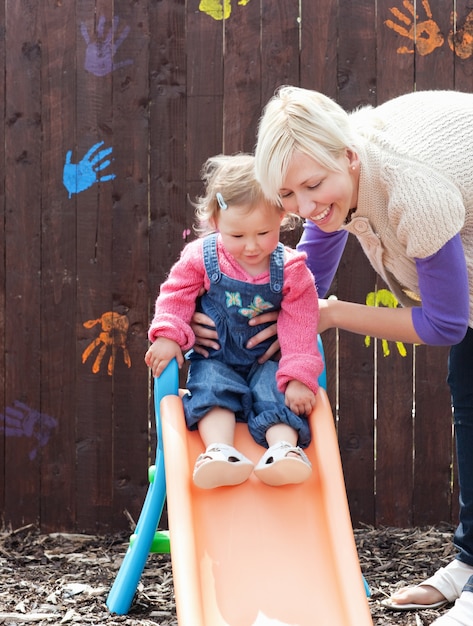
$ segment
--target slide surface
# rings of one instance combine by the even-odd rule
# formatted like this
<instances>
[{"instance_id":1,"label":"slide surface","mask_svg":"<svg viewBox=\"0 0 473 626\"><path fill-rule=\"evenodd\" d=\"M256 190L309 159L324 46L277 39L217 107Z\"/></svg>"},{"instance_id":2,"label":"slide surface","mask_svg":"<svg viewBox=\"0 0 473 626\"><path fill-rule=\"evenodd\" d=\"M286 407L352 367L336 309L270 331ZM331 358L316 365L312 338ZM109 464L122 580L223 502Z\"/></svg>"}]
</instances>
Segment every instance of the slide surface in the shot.
<instances>
[{"instance_id":1,"label":"slide surface","mask_svg":"<svg viewBox=\"0 0 473 626\"><path fill-rule=\"evenodd\" d=\"M166 473L167 501L174 585L179 626L371 626L372 622L354 542L333 418L325 391L321 388L318 393L317 405L310 418L313 441L307 452L314 469L312 477L303 484L275 488L263 484L253 475L243 485L202 491L192 484L192 471L196 457L204 450L199 434L186 429L181 400L176 396L166 396L161 403L161 413ZM237 424L235 446L256 463L265 450L253 441L245 425Z\"/></svg>"}]
</instances>

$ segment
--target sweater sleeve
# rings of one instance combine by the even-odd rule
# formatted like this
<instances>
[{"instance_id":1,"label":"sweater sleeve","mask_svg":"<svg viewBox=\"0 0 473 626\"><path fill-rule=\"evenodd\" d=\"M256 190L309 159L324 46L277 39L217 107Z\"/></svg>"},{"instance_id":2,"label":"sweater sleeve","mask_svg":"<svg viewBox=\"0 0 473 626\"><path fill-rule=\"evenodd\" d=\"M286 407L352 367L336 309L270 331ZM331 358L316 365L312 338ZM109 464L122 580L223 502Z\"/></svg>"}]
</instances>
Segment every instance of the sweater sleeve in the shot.
<instances>
[{"instance_id":1,"label":"sweater sleeve","mask_svg":"<svg viewBox=\"0 0 473 626\"><path fill-rule=\"evenodd\" d=\"M436 253L428 257L415 260L418 273L419 284L422 306L412 308L413 324L418 335L427 345L454 345L462 340L468 327L469 311L469 292L466 262L460 235L458 233Z\"/></svg>"},{"instance_id":2,"label":"sweater sleeve","mask_svg":"<svg viewBox=\"0 0 473 626\"><path fill-rule=\"evenodd\" d=\"M323 360L318 349L317 340L317 328L319 316L318 299L313 277L305 265L305 255L299 254L290 251L294 256L285 264L284 287L283 300L277 324L281 351L281 357L277 374L277 382L279 390L284 392L289 380L298 380L303 383L316 394L318 390L318 379L324 368Z\"/></svg>"},{"instance_id":3,"label":"sweater sleeve","mask_svg":"<svg viewBox=\"0 0 473 626\"><path fill-rule=\"evenodd\" d=\"M159 295L156 301L154 317L150 326L148 334L149 339L152 343L159 337L164 337L176 341L180 346L182 350L187 350L193 346L195 340L195 336L190 326L190 321L195 310L196 300L201 289L204 285L206 275L203 261L202 240L197 239L186 246L182 252L180 258L171 269L168 278L161 286Z\"/></svg>"},{"instance_id":4,"label":"sweater sleeve","mask_svg":"<svg viewBox=\"0 0 473 626\"><path fill-rule=\"evenodd\" d=\"M297 246L297 250L307 253L307 259L306 263L314 276L316 281L317 291L320 297L324 297L330 288L347 241L348 232L343 230L327 233L323 231L316 225L311 222L305 222L302 236Z\"/></svg>"}]
</instances>

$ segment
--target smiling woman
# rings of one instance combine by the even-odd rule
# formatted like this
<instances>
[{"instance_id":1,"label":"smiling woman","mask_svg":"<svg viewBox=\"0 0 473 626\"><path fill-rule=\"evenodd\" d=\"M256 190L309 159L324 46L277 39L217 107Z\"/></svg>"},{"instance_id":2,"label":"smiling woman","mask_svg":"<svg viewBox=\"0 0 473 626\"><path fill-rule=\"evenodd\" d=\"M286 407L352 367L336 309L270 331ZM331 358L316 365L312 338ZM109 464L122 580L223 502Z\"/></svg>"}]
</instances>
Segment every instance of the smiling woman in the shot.
<instances>
[{"instance_id":1,"label":"smiling woman","mask_svg":"<svg viewBox=\"0 0 473 626\"><path fill-rule=\"evenodd\" d=\"M350 211L356 210L360 163L357 154L349 150L335 160L336 169L330 169L318 163L313 157L295 149L288 165L284 179L284 187L279 190L279 195L283 206L286 211L297 214L316 223L321 229L330 232L337 230L344 224Z\"/></svg>"},{"instance_id":2,"label":"smiling woman","mask_svg":"<svg viewBox=\"0 0 473 626\"><path fill-rule=\"evenodd\" d=\"M268 103L260 121L255 158L256 175L267 197L281 202L284 208L307 218L299 248L308 254L308 264L315 276L320 296L326 293L337 269L349 232L356 236L371 264L403 308L371 307L335 299L321 300L319 333L328 328L338 328L379 338L418 344L451 345L448 378L453 401L461 496L460 521L454 539L458 557L423 584L395 593L387 604L395 610L433 606L457 599L473 572L473 399L470 389L473 369L473 181L473 126L471 122L473 95L450 91L413 92L374 108L366 107L348 115L337 103L314 91L293 87L282 87ZM461 626L473 626L473 615Z\"/></svg>"}]
</instances>

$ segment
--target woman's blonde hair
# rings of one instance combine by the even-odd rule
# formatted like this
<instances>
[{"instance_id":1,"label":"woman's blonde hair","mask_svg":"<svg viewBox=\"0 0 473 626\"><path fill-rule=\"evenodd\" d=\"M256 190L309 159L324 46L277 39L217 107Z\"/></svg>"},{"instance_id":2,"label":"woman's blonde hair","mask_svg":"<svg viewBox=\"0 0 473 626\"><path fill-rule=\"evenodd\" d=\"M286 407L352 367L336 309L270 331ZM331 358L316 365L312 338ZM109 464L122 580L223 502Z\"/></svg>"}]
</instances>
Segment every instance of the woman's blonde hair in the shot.
<instances>
[{"instance_id":1,"label":"woman's blonde hair","mask_svg":"<svg viewBox=\"0 0 473 626\"><path fill-rule=\"evenodd\" d=\"M253 155L245 153L240 153L232 155L217 155L210 158L204 163L201 174L205 189L204 194L196 199L195 205L195 212L196 224L194 228L199 235L203 235L216 231L216 224L220 211L233 206L243 207L248 211L263 203L268 204L268 200L265 196L258 181L256 180L254 166L255 160ZM292 224L295 217L291 215L289 219L283 221ZM279 203L275 203L275 210L283 211Z\"/></svg>"},{"instance_id":2,"label":"woman's blonde hair","mask_svg":"<svg viewBox=\"0 0 473 626\"><path fill-rule=\"evenodd\" d=\"M337 160L348 149L356 152L355 142L348 114L333 100L316 91L290 86L282 86L267 104L259 123L255 156L255 174L267 198L273 201L280 201L279 192L283 185L289 163L295 150L309 156L329 170L340 171L340 166Z\"/></svg>"}]
</instances>

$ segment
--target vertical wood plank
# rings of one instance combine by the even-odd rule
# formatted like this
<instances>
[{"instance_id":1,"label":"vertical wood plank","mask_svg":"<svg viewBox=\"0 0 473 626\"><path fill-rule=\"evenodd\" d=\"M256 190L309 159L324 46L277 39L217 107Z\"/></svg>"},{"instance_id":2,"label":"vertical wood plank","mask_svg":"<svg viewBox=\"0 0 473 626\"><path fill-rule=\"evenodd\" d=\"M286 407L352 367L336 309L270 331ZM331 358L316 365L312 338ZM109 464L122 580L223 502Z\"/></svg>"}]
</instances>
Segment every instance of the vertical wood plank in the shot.
<instances>
[{"instance_id":1,"label":"vertical wood plank","mask_svg":"<svg viewBox=\"0 0 473 626\"><path fill-rule=\"evenodd\" d=\"M117 52L117 62L123 64L112 73L113 96L113 139L117 150L112 169L116 177L111 183L113 204L112 213L112 308L120 314L128 326L123 332L124 345L118 346L113 374L113 502L111 516L115 528L128 527L128 521L123 513L125 509L137 521L147 486L148 450L148 372L143 358L147 348L148 308L148 188L149 88L148 77L150 33L147 2L136 2L132 5L126 0L114 2L114 16L120 26L115 36L123 40Z\"/></svg>"},{"instance_id":2,"label":"vertical wood plank","mask_svg":"<svg viewBox=\"0 0 473 626\"><path fill-rule=\"evenodd\" d=\"M15 527L39 521L40 505L41 421L40 390L41 371L40 364L40 322L41 310L40 281L41 228L40 224L41 156L41 48L37 4L21 0L8 4L5 19L5 62L8 69L5 76L6 104L5 149L5 261L7 269L5 287L5 375L6 382L5 407L7 429L5 443L5 522Z\"/></svg>"},{"instance_id":3,"label":"vertical wood plank","mask_svg":"<svg viewBox=\"0 0 473 626\"><path fill-rule=\"evenodd\" d=\"M318 3L308 0L301 3L301 46L300 59L301 63L300 78L300 86L306 88L317 90L332 98L336 99L338 90L337 73L337 47L338 29L337 16L339 4L337 0L328 0Z\"/></svg>"},{"instance_id":4,"label":"vertical wood plank","mask_svg":"<svg viewBox=\"0 0 473 626\"><path fill-rule=\"evenodd\" d=\"M187 231L192 227L186 184L188 173L187 109L189 104L186 96L188 71L186 67L186 5L181 1L154 3L149 6L150 38L150 95L149 148L150 152L149 243L149 313L148 326L154 312L154 305L160 286L183 246ZM150 404L151 423L154 424L154 407ZM153 447L156 441L152 436Z\"/></svg>"},{"instance_id":5,"label":"vertical wood plank","mask_svg":"<svg viewBox=\"0 0 473 626\"><path fill-rule=\"evenodd\" d=\"M377 28L377 67L376 80L374 84L377 94L377 104L381 104L386 101L403 94L412 92L415 87L415 59L413 43L408 35L413 27L412 18L406 6L399 8L393 0L377 0L378 9Z\"/></svg>"},{"instance_id":6,"label":"vertical wood plank","mask_svg":"<svg viewBox=\"0 0 473 626\"><path fill-rule=\"evenodd\" d=\"M353 524L374 523L375 515L374 482L374 423L373 348L363 349L363 337L346 333L339 333L339 359L340 367L338 428L342 459ZM351 110L362 104L375 104L372 88L376 75L375 7L372 2L365 0L358 3L339 3L338 74L338 102L347 110ZM340 270L337 275L337 295L340 299L364 303L368 292L373 291L376 283L374 273L356 240L350 238L343 256Z\"/></svg>"},{"instance_id":7,"label":"vertical wood plank","mask_svg":"<svg viewBox=\"0 0 473 626\"><path fill-rule=\"evenodd\" d=\"M261 104L264 105L274 93L277 87L287 84L294 85L300 85L300 28L301 22L300 9L297 2L288 2L281 1L263 1L261 16L261 81L260 85L261 99ZM253 149L255 142L255 136L259 114L256 120L253 116L249 117L251 130L253 134ZM249 38L247 46L251 50L254 46L254 39Z\"/></svg>"},{"instance_id":8,"label":"vertical wood plank","mask_svg":"<svg viewBox=\"0 0 473 626\"><path fill-rule=\"evenodd\" d=\"M110 314L114 313L111 285L112 273L112 197L110 181L101 183L97 182L72 197L77 212L78 292L77 320L79 353L77 361L77 386L81 391L78 395L77 412L77 528L84 532L106 532L113 498L112 473L112 440L113 432L112 413L113 377L108 372L111 348ZM87 64L87 48L91 44L100 46L108 35L113 23L112 5L104 0L86 0L76 5L77 72L76 77L77 142L72 156L76 163L87 157L89 151L100 142L105 142L96 147L90 157L98 156L98 149L113 149L112 159L120 149L115 145L112 130L112 78L110 70L100 64L95 68ZM113 174L113 160L104 173ZM88 34L90 44L83 38L84 29ZM93 350L86 359L87 349ZM99 54L94 59L100 61Z\"/></svg>"},{"instance_id":9,"label":"vertical wood plank","mask_svg":"<svg viewBox=\"0 0 473 626\"><path fill-rule=\"evenodd\" d=\"M454 89L466 92L473 92L473 48L471 38L471 25L473 18L473 9L469 0L456 0L456 16L454 20L448 36L448 45L454 50Z\"/></svg>"},{"instance_id":10,"label":"vertical wood plank","mask_svg":"<svg viewBox=\"0 0 473 626\"><path fill-rule=\"evenodd\" d=\"M394 342L384 342L377 340L376 415L376 525L410 527L413 519L413 458L414 454L413 411L413 346ZM378 278L378 289L387 289L386 285ZM385 300L384 307L388 304Z\"/></svg>"},{"instance_id":11,"label":"vertical wood plank","mask_svg":"<svg viewBox=\"0 0 473 626\"><path fill-rule=\"evenodd\" d=\"M1 358L0 363L0 459L0 495L0 523L5 523L5 471L6 405L6 353L5 349L6 331L6 261L5 230L3 229L0 235L0 349ZM5 197L5 178L3 175L0 181L0 219L2 224L6 224ZM5 76L6 69L5 48L5 28L0 39L0 75ZM0 119L5 120L5 82L3 79L0 83ZM5 124L0 124L0 145L5 146ZM0 151L0 171L5 172L5 149ZM5 24L5 3L0 3L0 24Z\"/></svg>"},{"instance_id":12,"label":"vertical wood plank","mask_svg":"<svg viewBox=\"0 0 473 626\"><path fill-rule=\"evenodd\" d=\"M434 2L417 4L416 20L415 63L415 90L440 89L451 89L454 85L454 53L448 45L448 38L451 27L451 16L455 6L455 0L438 0Z\"/></svg>"},{"instance_id":13,"label":"vertical wood plank","mask_svg":"<svg viewBox=\"0 0 473 626\"><path fill-rule=\"evenodd\" d=\"M321 3L316 3L309 0L305 0L301 3L300 30L300 87L316 90L336 100L338 92L337 77L337 49L338 27L337 19L338 7L338 0L331 0ZM324 332L322 338L326 365L327 389L334 417L337 421L338 405L338 333L335 329ZM336 280L334 285L327 295L336 292Z\"/></svg>"},{"instance_id":14,"label":"vertical wood plank","mask_svg":"<svg viewBox=\"0 0 473 626\"><path fill-rule=\"evenodd\" d=\"M418 525L426 525L439 520L449 520L451 512L451 471L452 457L451 434L451 404L449 391L446 382L448 349L422 346L416 349L415 408L415 420L414 511L413 524ZM451 16L455 8L453 0L441 0L435 3L419 5L416 14L415 73L416 89L450 89L454 87L454 72L455 54L448 44L449 31L452 27ZM431 419L435 419L436 429L431 428ZM428 497L434 490L436 494L435 498ZM432 376L433 369L437 373Z\"/></svg>"},{"instance_id":15,"label":"vertical wood plank","mask_svg":"<svg viewBox=\"0 0 473 626\"><path fill-rule=\"evenodd\" d=\"M410 526L413 518L413 446L414 442L413 423L413 346L377 341L376 398L376 525ZM400 52L410 39L395 29L410 31L406 26L407 16L400 20L398 11L408 12L406 4L400 10L393 3L382 0L378 5L377 30L377 73L374 85L378 104L404 93L413 91L414 85L414 54ZM387 289L386 285L378 277L376 289ZM401 356L401 349L406 350L406 356Z\"/></svg>"},{"instance_id":16,"label":"vertical wood plank","mask_svg":"<svg viewBox=\"0 0 473 626\"><path fill-rule=\"evenodd\" d=\"M363 336L339 331L339 402L337 418L338 422L338 436L349 505L353 524L357 526L361 523L374 524L375 520L374 413L374 346L365 347ZM374 273L370 268L366 268L366 259L357 241L350 237L338 271L336 296L340 299L363 303L368 292L373 291L376 280Z\"/></svg>"},{"instance_id":17,"label":"vertical wood plank","mask_svg":"<svg viewBox=\"0 0 473 626\"><path fill-rule=\"evenodd\" d=\"M225 42L223 73L223 153L230 154L242 151L247 152L252 152L254 147L256 127L261 109L261 93L262 79L261 56L259 50L255 48L255 43L260 37L260 4L251 2L244 6L234 5L230 16L224 20Z\"/></svg>"},{"instance_id":18,"label":"vertical wood plank","mask_svg":"<svg viewBox=\"0 0 473 626\"><path fill-rule=\"evenodd\" d=\"M453 452L452 447L452 416L449 390L446 382L448 354L449 348L421 346L416 349L415 436L414 511L413 525L424 525L436 523L442 521L450 521L452 498L450 481ZM430 497L435 492L435 498Z\"/></svg>"},{"instance_id":19,"label":"vertical wood plank","mask_svg":"<svg viewBox=\"0 0 473 626\"><path fill-rule=\"evenodd\" d=\"M72 4L41 3L39 7L42 30L42 98L41 213L42 232L41 251L41 316L39 323L41 330L41 396L42 432L45 444L42 451L41 478L41 529L46 532L61 529L72 529L75 524L75 479L76 351L75 313L76 309L76 214L62 181L63 166L67 151L75 142L75 45L75 11Z\"/></svg>"},{"instance_id":20,"label":"vertical wood plank","mask_svg":"<svg viewBox=\"0 0 473 626\"><path fill-rule=\"evenodd\" d=\"M225 19L221 16L212 16L200 10L196 10L197 3L188 3L186 14L186 49L192 53L187 55L186 76L186 174L186 183L200 182L200 171L205 160L211 156L223 152L223 101L224 79L223 69L224 49L224 29Z\"/></svg>"}]
</instances>

